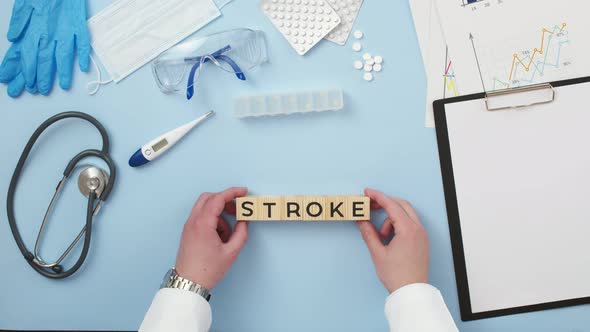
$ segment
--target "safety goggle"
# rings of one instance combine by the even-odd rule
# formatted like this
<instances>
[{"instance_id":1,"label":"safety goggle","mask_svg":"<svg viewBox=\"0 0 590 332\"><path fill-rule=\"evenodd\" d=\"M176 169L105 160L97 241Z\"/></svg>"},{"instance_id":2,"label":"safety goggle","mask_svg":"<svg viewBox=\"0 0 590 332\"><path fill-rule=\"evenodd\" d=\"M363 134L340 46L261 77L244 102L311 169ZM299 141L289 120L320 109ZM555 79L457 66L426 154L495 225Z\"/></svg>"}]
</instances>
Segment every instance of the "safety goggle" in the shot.
<instances>
[{"instance_id":1,"label":"safety goggle","mask_svg":"<svg viewBox=\"0 0 590 332\"><path fill-rule=\"evenodd\" d=\"M268 61L266 43L263 32L247 29L236 29L202 37L190 38L178 44L155 59L152 64L152 70L159 88L165 93L183 90L186 86L187 99L191 99L194 95L194 89L200 73L208 62L225 71L234 74L239 80L247 80L244 72L252 69L259 65Z\"/></svg>"}]
</instances>

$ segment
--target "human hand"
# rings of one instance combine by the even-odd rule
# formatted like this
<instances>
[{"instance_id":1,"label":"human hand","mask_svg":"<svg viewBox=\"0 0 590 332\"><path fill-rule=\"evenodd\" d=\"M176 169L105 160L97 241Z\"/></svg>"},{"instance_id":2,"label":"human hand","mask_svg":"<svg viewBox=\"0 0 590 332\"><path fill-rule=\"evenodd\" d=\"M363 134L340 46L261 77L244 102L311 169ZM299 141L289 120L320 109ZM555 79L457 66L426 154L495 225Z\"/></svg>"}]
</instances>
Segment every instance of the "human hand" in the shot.
<instances>
[{"instance_id":1,"label":"human hand","mask_svg":"<svg viewBox=\"0 0 590 332\"><path fill-rule=\"evenodd\" d=\"M247 223L238 221L232 233L231 226L225 221L221 215L224 210L229 213L235 214L235 204L232 200L237 197L246 196L248 188L231 188L219 193L203 193L196 202L184 227L175 266L177 273L182 277L190 280L210 290L214 288L222 279L240 253L248 238Z\"/></svg>"},{"instance_id":2,"label":"human hand","mask_svg":"<svg viewBox=\"0 0 590 332\"><path fill-rule=\"evenodd\" d=\"M366 188L365 193L371 200L371 209L385 209L387 216L379 234L369 220L356 222L369 250L379 278L387 290L391 293L404 286L415 283L427 283L429 266L429 243L427 234L420 222L416 212L408 202L400 199L389 197L378 191ZM388 243L383 243L390 235L395 232L393 239Z\"/></svg>"}]
</instances>

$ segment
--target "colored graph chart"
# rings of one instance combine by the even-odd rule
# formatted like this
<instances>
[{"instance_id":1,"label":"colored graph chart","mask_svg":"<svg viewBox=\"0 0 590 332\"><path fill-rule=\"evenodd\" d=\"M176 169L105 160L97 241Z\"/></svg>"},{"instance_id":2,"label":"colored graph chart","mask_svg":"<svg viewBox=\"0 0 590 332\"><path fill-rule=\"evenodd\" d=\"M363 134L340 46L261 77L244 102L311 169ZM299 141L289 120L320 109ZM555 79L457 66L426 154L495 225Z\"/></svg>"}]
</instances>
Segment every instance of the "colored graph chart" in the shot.
<instances>
[{"instance_id":1,"label":"colored graph chart","mask_svg":"<svg viewBox=\"0 0 590 332\"><path fill-rule=\"evenodd\" d=\"M482 0L461 0L462 6L465 6L473 4L484 1Z\"/></svg>"},{"instance_id":2,"label":"colored graph chart","mask_svg":"<svg viewBox=\"0 0 590 332\"><path fill-rule=\"evenodd\" d=\"M444 75L443 73L444 85L443 98L458 96L458 93L456 83L456 78L455 73L453 69L453 62L449 57L448 50L448 46L446 50L445 62Z\"/></svg>"},{"instance_id":3,"label":"colored graph chart","mask_svg":"<svg viewBox=\"0 0 590 332\"><path fill-rule=\"evenodd\" d=\"M572 60L566 57L565 50L570 42L566 22L549 28L542 28L538 44L538 46L531 49L525 49L518 52L514 52L510 57L505 74L493 76L492 81L493 81L492 88L494 90L533 84L542 81L547 81L546 76L559 76L560 72L567 69L572 65Z\"/></svg>"},{"instance_id":4,"label":"colored graph chart","mask_svg":"<svg viewBox=\"0 0 590 332\"><path fill-rule=\"evenodd\" d=\"M504 0L460 0L461 4L462 7L469 8L473 11L475 12L481 9L490 8L497 5L502 5L504 2Z\"/></svg>"}]
</instances>

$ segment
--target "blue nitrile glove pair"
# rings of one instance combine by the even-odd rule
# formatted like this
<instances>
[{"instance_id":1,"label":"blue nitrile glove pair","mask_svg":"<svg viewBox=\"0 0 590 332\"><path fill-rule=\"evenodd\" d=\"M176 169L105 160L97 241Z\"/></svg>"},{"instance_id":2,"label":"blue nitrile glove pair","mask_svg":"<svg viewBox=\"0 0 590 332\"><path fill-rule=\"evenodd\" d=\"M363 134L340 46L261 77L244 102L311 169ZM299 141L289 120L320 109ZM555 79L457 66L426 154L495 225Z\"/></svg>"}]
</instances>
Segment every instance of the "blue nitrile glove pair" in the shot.
<instances>
[{"instance_id":1,"label":"blue nitrile glove pair","mask_svg":"<svg viewBox=\"0 0 590 332\"><path fill-rule=\"evenodd\" d=\"M56 72L62 89L68 89L71 85L74 58L76 48L78 52L80 70L86 73L89 69L91 46L86 20L86 0L15 0L7 38L13 43L7 52L0 66L0 82L8 85L8 94L12 97L18 97L25 89L31 93L39 92L44 95L48 95L52 88Z\"/></svg>"}]
</instances>

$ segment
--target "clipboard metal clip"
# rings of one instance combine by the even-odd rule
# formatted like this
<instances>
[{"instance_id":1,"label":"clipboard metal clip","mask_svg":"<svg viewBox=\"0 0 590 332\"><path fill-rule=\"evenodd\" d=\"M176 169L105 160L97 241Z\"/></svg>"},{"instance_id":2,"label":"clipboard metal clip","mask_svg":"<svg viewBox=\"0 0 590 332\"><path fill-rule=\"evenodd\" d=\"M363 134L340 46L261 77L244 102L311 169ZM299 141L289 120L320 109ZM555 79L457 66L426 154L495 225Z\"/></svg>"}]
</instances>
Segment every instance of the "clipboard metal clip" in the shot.
<instances>
[{"instance_id":1,"label":"clipboard metal clip","mask_svg":"<svg viewBox=\"0 0 590 332\"><path fill-rule=\"evenodd\" d=\"M528 86L489 92L485 94L485 104L487 111L496 111L508 109L515 109L529 107L535 105L546 104L554 101L556 93L554 87L549 83L544 83L542 84L532 85ZM519 102L515 97L517 93L520 100Z\"/></svg>"}]
</instances>

